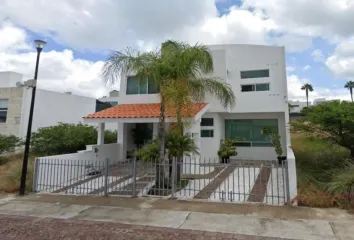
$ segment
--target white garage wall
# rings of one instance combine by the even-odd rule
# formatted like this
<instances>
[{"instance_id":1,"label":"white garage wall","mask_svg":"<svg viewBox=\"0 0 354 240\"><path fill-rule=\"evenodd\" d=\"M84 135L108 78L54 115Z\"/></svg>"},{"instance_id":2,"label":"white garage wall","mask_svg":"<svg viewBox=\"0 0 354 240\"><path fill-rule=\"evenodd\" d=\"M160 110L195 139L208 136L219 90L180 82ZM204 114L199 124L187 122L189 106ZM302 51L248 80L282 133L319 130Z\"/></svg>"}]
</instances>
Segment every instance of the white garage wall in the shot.
<instances>
[{"instance_id":1,"label":"white garage wall","mask_svg":"<svg viewBox=\"0 0 354 240\"><path fill-rule=\"evenodd\" d=\"M39 89L37 89L36 96L32 129L32 133L39 128L57 125L59 122L76 124L84 121L82 117L95 112L96 103L96 99L92 98L55 92ZM32 89L26 89L23 96L22 112L21 117L20 136L24 137L26 135L32 91ZM116 125L111 125L117 129Z\"/></svg>"}]
</instances>

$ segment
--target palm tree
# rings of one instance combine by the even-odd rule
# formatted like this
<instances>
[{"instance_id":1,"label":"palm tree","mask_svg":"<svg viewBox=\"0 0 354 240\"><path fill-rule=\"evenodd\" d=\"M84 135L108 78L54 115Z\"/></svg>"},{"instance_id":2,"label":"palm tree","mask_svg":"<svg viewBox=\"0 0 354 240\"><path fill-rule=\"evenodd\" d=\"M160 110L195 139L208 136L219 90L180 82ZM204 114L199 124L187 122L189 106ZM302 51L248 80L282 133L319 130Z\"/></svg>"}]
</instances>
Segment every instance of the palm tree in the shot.
<instances>
[{"instance_id":1,"label":"palm tree","mask_svg":"<svg viewBox=\"0 0 354 240\"><path fill-rule=\"evenodd\" d=\"M211 54L205 46L199 44L192 46L184 43L173 41L167 41L162 44L161 50L143 53L129 48L122 52L112 52L106 61L103 68L102 73L103 81L108 82L115 83L118 77L134 72L139 82L141 82L148 78L153 81L158 86L160 99L160 111L158 136L160 162L164 162L165 152L165 110L166 106L176 108L177 127L182 124L182 109L188 103L199 100L203 100L205 93L210 93L216 96L221 102L224 107L231 106L236 102L231 87L227 84L220 81L216 78L206 76L213 72L213 63ZM163 178L163 169L162 167L158 169L157 179Z\"/></svg>"},{"instance_id":2,"label":"palm tree","mask_svg":"<svg viewBox=\"0 0 354 240\"><path fill-rule=\"evenodd\" d=\"M192 137L181 134L179 132L173 131L166 135L166 148L168 151L169 161L171 165L170 166L170 176L171 178L172 168L172 162L173 158L177 158L177 160L183 159L183 156L191 156L191 154L195 154L199 155L198 147L196 145L193 138ZM180 161L177 165L176 173L176 184L180 183L181 175L181 163Z\"/></svg>"},{"instance_id":3,"label":"palm tree","mask_svg":"<svg viewBox=\"0 0 354 240\"><path fill-rule=\"evenodd\" d=\"M309 106L308 95L309 91L312 92L314 90L311 84L305 83L307 84L304 84L301 88L301 90L305 90L306 92L307 106L307 107Z\"/></svg>"},{"instance_id":4,"label":"palm tree","mask_svg":"<svg viewBox=\"0 0 354 240\"><path fill-rule=\"evenodd\" d=\"M348 81L345 85L344 87L348 89L349 89L351 97L351 101L353 102L353 95L354 81Z\"/></svg>"},{"instance_id":5,"label":"palm tree","mask_svg":"<svg viewBox=\"0 0 354 240\"><path fill-rule=\"evenodd\" d=\"M174 74L170 81L171 84L167 86L164 90L167 104L176 110L176 127L179 133L183 135L183 125L185 121L182 121L182 109L188 116L188 106L192 106L192 103L204 101L205 94L210 94L215 96L220 102L224 108L230 107L235 104L235 97L231 88L228 84L222 82L219 78L209 76L213 71L213 61L212 56L206 46L198 44L192 46L188 44L169 40L165 44L170 56L168 63L174 67Z\"/></svg>"}]
</instances>

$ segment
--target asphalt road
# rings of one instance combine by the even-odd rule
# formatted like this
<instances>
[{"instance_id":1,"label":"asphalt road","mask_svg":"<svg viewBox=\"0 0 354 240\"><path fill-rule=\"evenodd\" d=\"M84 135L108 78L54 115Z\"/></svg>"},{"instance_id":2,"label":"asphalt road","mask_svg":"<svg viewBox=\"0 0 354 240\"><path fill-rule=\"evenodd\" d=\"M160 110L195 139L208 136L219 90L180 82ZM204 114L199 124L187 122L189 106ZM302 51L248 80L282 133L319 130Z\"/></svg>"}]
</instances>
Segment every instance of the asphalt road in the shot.
<instances>
[{"instance_id":1,"label":"asphalt road","mask_svg":"<svg viewBox=\"0 0 354 240\"><path fill-rule=\"evenodd\" d=\"M0 215L0 240L7 240L13 239L20 240L57 240L62 239L69 240L73 239L92 240L108 239L121 240L177 240L182 240L186 239L191 240L224 240L228 239L247 240L259 240L263 239L270 240L274 240L277 238L269 238L221 233L187 230L164 228L159 228L136 225L90 221L72 220L67 220L43 218L27 217Z\"/></svg>"}]
</instances>

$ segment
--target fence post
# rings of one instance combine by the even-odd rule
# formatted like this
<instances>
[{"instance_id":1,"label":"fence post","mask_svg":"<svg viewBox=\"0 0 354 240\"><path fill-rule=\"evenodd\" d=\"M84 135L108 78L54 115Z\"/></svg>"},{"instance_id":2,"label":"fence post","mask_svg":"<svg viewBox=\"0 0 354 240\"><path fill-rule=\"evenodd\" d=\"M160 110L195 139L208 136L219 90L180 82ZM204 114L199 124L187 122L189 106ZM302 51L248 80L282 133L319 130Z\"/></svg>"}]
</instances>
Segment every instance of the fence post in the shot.
<instances>
[{"instance_id":1,"label":"fence post","mask_svg":"<svg viewBox=\"0 0 354 240\"><path fill-rule=\"evenodd\" d=\"M286 181L286 197L287 195L286 203L287 205L290 201L290 186L289 182L290 180L289 175L288 160L286 160L284 161L285 165Z\"/></svg>"},{"instance_id":2,"label":"fence post","mask_svg":"<svg viewBox=\"0 0 354 240\"><path fill-rule=\"evenodd\" d=\"M109 162L109 158L105 158L104 167L104 196L108 196L108 172Z\"/></svg>"},{"instance_id":3,"label":"fence post","mask_svg":"<svg viewBox=\"0 0 354 240\"><path fill-rule=\"evenodd\" d=\"M36 158L35 161L34 167L33 180L33 184L32 188L33 192L38 192L38 184L39 163L40 159Z\"/></svg>"},{"instance_id":4,"label":"fence post","mask_svg":"<svg viewBox=\"0 0 354 240\"><path fill-rule=\"evenodd\" d=\"M132 184L132 188L133 194L132 192L132 197L136 197L136 162L137 160L135 156L133 159L132 172L132 176L133 180Z\"/></svg>"},{"instance_id":5,"label":"fence post","mask_svg":"<svg viewBox=\"0 0 354 240\"><path fill-rule=\"evenodd\" d=\"M175 157L173 157L172 162L172 167L171 180L171 184L172 190L171 188L172 193L171 195L171 199L176 199L175 195L176 189L176 172L177 168L176 164L177 162Z\"/></svg>"}]
</instances>

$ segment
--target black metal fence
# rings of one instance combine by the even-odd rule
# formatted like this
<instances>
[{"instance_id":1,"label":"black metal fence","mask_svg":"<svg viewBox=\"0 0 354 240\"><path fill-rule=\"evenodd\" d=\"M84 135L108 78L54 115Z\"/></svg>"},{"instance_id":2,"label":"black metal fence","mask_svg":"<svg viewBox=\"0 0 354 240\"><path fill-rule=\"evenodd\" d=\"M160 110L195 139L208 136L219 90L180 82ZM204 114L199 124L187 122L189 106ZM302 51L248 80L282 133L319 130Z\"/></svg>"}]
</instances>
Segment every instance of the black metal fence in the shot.
<instances>
[{"instance_id":1,"label":"black metal fence","mask_svg":"<svg viewBox=\"0 0 354 240\"><path fill-rule=\"evenodd\" d=\"M113 195L137 197L142 196L157 196L176 199L202 199L210 201L215 201L239 203L258 203L278 205L284 205L289 199L289 181L287 160L280 163L276 161L242 160L232 160L228 163L221 163L215 159L194 159L188 158L167 160L163 162L155 161L144 162L134 159L119 161L114 161L107 159L103 161L71 160L38 158L35 163L33 190L40 193L50 193L84 195L96 195L100 196Z\"/></svg>"}]
</instances>

